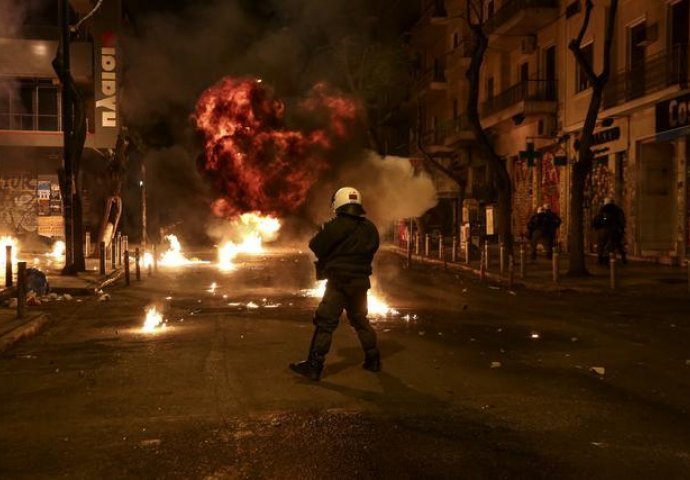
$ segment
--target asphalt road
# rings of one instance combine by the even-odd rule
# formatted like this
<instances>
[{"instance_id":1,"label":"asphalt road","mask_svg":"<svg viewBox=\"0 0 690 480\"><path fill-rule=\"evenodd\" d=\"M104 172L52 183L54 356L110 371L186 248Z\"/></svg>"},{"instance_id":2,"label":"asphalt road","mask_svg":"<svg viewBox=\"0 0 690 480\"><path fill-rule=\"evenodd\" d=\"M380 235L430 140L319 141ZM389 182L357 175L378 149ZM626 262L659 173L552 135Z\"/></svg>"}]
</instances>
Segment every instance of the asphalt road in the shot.
<instances>
[{"instance_id":1,"label":"asphalt road","mask_svg":"<svg viewBox=\"0 0 690 480\"><path fill-rule=\"evenodd\" d=\"M129 288L115 287L110 302L59 303L48 307L56 321L46 332L21 344L0 357L0 479L80 478L293 479L549 478L690 478L690 299L665 297L662 290L623 295L543 294L490 288L469 279L441 272L403 271L396 257L381 255L376 270L377 289L401 315L376 320L385 370L377 375L360 369L362 357L353 331L344 319L337 332L321 383L305 381L288 370L287 363L304 358L311 334L311 313L318 300L300 295L300 290L313 286L310 260L307 256L285 253L249 259L232 272L221 273L212 266L191 266L161 273ZM169 326L156 334L141 333L145 306L155 303L164 309ZM603 376L589 370L603 366Z\"/></svg>"}]
</instances>

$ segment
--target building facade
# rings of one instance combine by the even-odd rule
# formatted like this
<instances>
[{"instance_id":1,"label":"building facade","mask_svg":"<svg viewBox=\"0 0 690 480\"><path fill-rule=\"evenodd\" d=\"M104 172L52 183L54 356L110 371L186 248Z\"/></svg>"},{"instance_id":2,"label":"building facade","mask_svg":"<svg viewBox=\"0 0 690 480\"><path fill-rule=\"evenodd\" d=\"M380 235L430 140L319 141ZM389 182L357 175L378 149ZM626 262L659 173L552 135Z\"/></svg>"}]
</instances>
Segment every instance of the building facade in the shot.
<instances>
[{"instance_id":1,"label":"building facade","mask_svg":"<svg viewBox=\"0 0 690 480\"><path fill-rule=\"evenodd\" d=\"M690 254L690 170L687 165L689 122L688 113L688 24L690 20L689 0L620 0L615 25L611 58L611 74L596 127L594 144L595 164L586 189L586 216L591 220L606 197L612 198L625 209L627 217L626 243L632 256L674 264ZM591 89L567 44L578 35L584 16L584 0L484 0L484 30L490 40L481 73L480 114L483 128L489 133L496 152L503 158L512 179L514 199L513 224L516 237L525 233L527 220L538 206L547 204L565 220L558 235L562 247L567 249L570 187L570 178L580 135L591 96ZM465 18L467 0L423 1L420 20L411 35L411 47L427 78L445 80L420 84L412 94L419 102L418 128L423 140L412 141L449 160L460 157L468 165L467 188L457 198L465 203L491 201L490 188L486 186L487 172L463 118L467 97L466 72L472 47ZM609 2L596 2L582 44L585 57L593 59L594 72L602 71L605 27L609 12ZM436 171L440 193L447 196L449 179ZM594 249L594 235L587 229L586 241L590 249ZM423 157L419 149L411 148L412 156Z\"/></svg>"},{"instance_id":2,"label":"building facade","mask_svg":"<svg viewBox=\"0 0 690 480\"><path fill-rule=\"evenodd\" d=\"M48 1L31 8L24 7L3 24L0 33L0 233L22 236L36 234L51 237L63 236L62 209L57 173L62 164L62 113L61 88L51 63L56 54L59 36L58 1ZM103 160L103 151L114 147L120 127L119 102L120 61L117 40L121 24L121 6L119 1L108 1L75 32L71 48L71 71L86 104L87 118L87 136L83 162ZM74 0L70 2L71 12L70 24L74 25L94 7L89 0Z\"/></svg>"}]
</instances>

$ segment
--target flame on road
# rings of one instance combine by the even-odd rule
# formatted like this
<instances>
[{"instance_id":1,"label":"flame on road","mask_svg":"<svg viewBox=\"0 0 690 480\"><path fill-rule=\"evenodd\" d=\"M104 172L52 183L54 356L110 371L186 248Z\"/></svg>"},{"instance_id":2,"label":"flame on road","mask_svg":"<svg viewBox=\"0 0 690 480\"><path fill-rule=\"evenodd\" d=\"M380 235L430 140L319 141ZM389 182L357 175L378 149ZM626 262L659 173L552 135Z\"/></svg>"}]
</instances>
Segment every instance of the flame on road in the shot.
<instances>
[{"instance_id":1,"label":"flame on road","mask_svg":"<svg viewBox=\"0 0 690 480\"><path fill-rule=\"evenodd\" d=\"M154 306L147 308L145 320L144 324L142 328L142 332L147 333L152 333L161 329L165 328L165 325L162 313Z\"/></svg>"},{"instance_id":2,"label":"flame on road","mask_svg":"<svg viewBox=\"0 0 690 480\"><path fill-rule=\"evenodd\" d=\"M59 240L53 244L51 252L47 254L47 255L55 260L64 260L66 250L66 246L65 241Z\"/></svg>"},{"instance_id":3,"label":"flame on road","mask_svg":"<svg viewBox=\"0 0 690 480\"><path fill-rule=\"evenodd\" d=\"M393 308L387 305L385 301L378 295L371 290L369 290L367 303L369 315L378 318L399 316L400 312ZM304 296L312 298L321 298L325 294L327 281L323 280L318 282L314 288L305 290L302 292Z\"/></svg>"},{"instance_id":4,"label":"flame on road","mask_svg":"<svg viewBox=\"0 0 690 480\"><path fill-rule=\"evenodd\" d=\"M264 252L263 242L268 241L272 241L276 238L281 227L281 222L276 218L269 216L264 216L258 213L245 213L229 223L227 227L231 235L239 239L237 243L230 240L224 242L218 249L218 265L221 270L226 271L234 270L234 259L240 254L260 254Z\"/></svg>"},{"instance_id":5,"label":"flame on road","mask_svg":"<svg viewBox=\"0 0 690 480\"><path fill-rule=\"evenodd\" d=\"M171 234L171 235L164 236L170 246L168 250L162 254L159 263L164 266L181 266L193 264L209 263L200 260L187 258L182 252L182 248L177 236Z\"/></svg>"}]
</instances>

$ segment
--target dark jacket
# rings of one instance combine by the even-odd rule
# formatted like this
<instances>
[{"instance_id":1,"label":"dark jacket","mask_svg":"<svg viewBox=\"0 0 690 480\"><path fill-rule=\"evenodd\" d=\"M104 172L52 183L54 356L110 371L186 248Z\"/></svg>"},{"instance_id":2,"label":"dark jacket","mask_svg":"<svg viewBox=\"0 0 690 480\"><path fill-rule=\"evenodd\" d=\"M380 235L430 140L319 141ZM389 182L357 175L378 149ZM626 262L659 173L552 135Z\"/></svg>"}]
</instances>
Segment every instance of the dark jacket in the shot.
<instances>
[{"instance_id":1,"label":"dark jacket","mask_svg":"<svg viewBox=\"0 0 690 480\"><path fill-rule=\"evenodd\" d=\"M356 216L341 213L325 224L319 232L310 241L309 246L317 258L317 277L331 280L337 283L350 283L354 281L359 284L369 286L368 278L372 272L371 264L374 256L379 246L379 236L376 226L363 216Z\"/></svg>"},{"instance_id":2,"label":"dark jacket","mask_svg":"<svg viewBox=\"0 0 690 480\"><path fill-rule=\"evenodd\" d=\"M610 203L603 206L600 210L598 214L594 219L593 226L596 229L604 228L621 232L625 230L626 223L624 211L620 207L613 203Z\"/></svg>"}]
</instances>

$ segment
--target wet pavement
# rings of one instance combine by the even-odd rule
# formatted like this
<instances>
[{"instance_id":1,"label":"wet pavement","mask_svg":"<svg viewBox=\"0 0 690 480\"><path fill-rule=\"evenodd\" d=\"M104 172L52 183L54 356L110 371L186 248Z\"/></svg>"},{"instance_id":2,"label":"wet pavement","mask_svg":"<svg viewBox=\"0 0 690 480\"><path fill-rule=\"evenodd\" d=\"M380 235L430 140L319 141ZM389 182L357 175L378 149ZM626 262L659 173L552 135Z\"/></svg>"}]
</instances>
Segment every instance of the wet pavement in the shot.
<instances>
[{"instance_id":1,"label":"wet pavement","mask_svg":"<svg viewBox=\"0 0 690 480\"><path fill-rule=\"evenodd\" d=\"M300 292L314 285L309 257L284 253L250 258L225 274L208 264L165 270L130 287L112 288L112 301L89 300L41 306L55 318L48 330L0 355L0 478L155 478L246 479L399 478L687 478L690 470L690 298L665 295L659 290L623 295L552 294L491 288L462 276L439 271L403 270L397 255L381 254L376 270L376 290L400 315L373 319L381 344L385 371L376 375L360 369L362 355L346 319L336 332L322 382L313 384L289 372L287 363L305 357L311 333L311 313L318 300ZM168 327L154 334L141 333L146 307L155 304L164 312Z\"/></svg>"}]
</instances>

